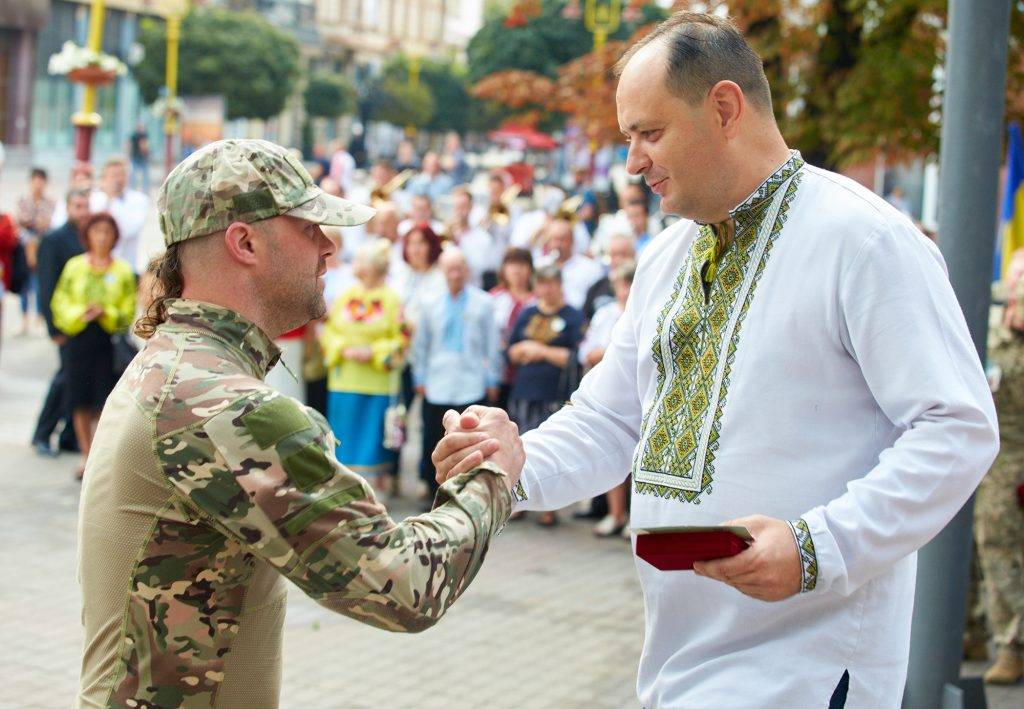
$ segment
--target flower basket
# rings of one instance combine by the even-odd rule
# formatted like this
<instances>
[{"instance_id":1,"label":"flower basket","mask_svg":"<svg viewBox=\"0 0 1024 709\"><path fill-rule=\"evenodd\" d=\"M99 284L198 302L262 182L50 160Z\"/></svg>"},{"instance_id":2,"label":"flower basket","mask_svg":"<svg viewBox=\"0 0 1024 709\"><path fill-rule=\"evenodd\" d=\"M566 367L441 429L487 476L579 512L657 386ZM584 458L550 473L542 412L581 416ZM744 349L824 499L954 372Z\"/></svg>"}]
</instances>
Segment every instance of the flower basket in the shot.
<instances>
[{"instance_id":1,"label":"flower basket","mask_svg":"<svg viewBox=\"0 0 1024 709\"><path fill-rule=\"evenodd\" d=\"M112 83L117 77L116 72L102 69L98 66L87 66L69 71L66 76L71 82L97 87L103 86Z\"/></svg>"}]
</instances>

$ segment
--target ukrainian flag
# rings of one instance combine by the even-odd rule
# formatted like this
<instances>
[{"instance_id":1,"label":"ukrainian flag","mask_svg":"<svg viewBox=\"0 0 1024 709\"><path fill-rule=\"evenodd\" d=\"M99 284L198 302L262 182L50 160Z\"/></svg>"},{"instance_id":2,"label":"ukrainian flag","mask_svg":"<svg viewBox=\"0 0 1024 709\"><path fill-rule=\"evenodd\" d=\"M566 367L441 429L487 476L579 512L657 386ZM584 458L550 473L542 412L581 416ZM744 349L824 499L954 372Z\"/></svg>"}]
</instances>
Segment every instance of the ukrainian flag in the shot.
<instances>
[{"instance_id":1,"label":"ukrainian flag","mask_svg":"<svg viewBox=\"0 0 1024 709\"><path fill-rule=\"evenodd\" d=\"M1001 267L1001 275L1005 280L1014 252L1024 246L1024 147L1022 143L1021 126L1015 122L1009 125L1007 156L1007 173L1001 215L1002 236Z\"/></svg>"}]
</instances>

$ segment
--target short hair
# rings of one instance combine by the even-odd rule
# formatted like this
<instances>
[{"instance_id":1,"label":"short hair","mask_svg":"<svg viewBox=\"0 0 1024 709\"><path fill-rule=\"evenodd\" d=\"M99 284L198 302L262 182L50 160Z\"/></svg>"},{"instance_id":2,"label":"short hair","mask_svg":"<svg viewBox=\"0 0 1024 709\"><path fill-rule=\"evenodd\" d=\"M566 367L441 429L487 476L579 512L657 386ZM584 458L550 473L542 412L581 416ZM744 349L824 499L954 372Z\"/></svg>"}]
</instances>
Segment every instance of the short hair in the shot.
<instances>
[{"instance_id":1,"label":"short hair","mask_svg":"<svg viewBox=\"0 0 1024 709\"><path fill-rule=\"evenodd\" d=\"M364 259L383 276L388 273L392 245L391 242L383 238L378 238L363 243L357 251L357 258Z\"/></svg>"},{"instance_id":2,"label":"short hair","mask_svg":"<svg viewBox=\"0 0 1024 709\"><path fill-rule=\"evenodd\" d=\"M499 267L497 276L500 285L507 288L508 284L504 276L505 266L513 264L518 264L525 265L529 269L531 281L533 276L534 268L533 259L530 251L522 248L511 247L506 250Z\"/></svg>"},{"instance_id":3,"label":"short hair","mask_svg":"<svg viewBox=\"0 0 1024 709\"><path fill-rule=\"evenodd\" d=\"M558 266L554 264L548 264L537 268L534 272L534 281L555 281L562 282L562 273Z\"/></svg>"},{"instance_id":4,"label":"short hair","mask_svg":"<svg viewBox=\"0 0 1024 709\"><path fill-rule=\"evenodd\" d=\"M48 180L48 175L46 170L39 167L35 167L31 169L30 175L30 179L35 178L40 178L44 180Z\"/></svg>"},{"instance_id":5,"label":"short hair","mask_svg":"<svg viewBox=\"0 0 1024 709\"><path fill-rule=\"evenodd\" d=\"M86 189L75 188L69 190L66 195L66 202L70 202L72 199L82 197L80 198L90 199L91 195L90 190Z\"/></svg>"},{"instance_id":6,"label":"short hair","mask_svg":"<svg viewBox=\"0 0 1024 709\"><path fill-rule=\"evenodd\" d=\"M771 93L761 59L746 41L741 32L731 20L706 13L678 12L661 23L649 34L630 47L616 64L614 73L619 77L629 61L642 48L656 41L664 43L667 48L666 84L669 91L694 106L704 99L711 88L720 81L727 80L736 83L753 106L768 114L772 113Z\"/></svg>"},{"instance_id":7,"label":"short hair","mask_svg":"<svg viewBox=\"0 0 1024 709\"><path fill-rule=\"evenodd\" d=\"M472 193L469 185L465 184L461 184L452 188L450 194L453 199L457 195L464 195L472 201Z\"/></svg>"},{"instance_id":8,"label":"short hair","mask_svg":"<svg viewBox=\"0 0 1024 709\"><path fill-rule=\"evenodd\" d=\"M418 222L410 228L403 238L402 256L406 263L409 263L408 249L410 236L414 233L419 232L427 242L429 251L428 256L428 262L432 267L439 260L443 247L441 239L431 227L428 222Z\"/></svg>"},{"instance_id":9,"label":"short hair","mask_svg":"<svg viewBox=\"0 0 1024 709\"><path fill-rule=\"evenodd\" d=\"M119 166L127 169L129 163L126 157L119 155L114 155L107 158L102 167L102 172L106 172L111 167Z\"/></svg>"},{"instance_id":10,"label":"short hair","mask_svg":"<svg viewBox=\"0 0 1024 709\"><path fill-rule=\"evenodd\" d=\"M113 245L118 244L120 237L120 232L117 223L111 214L106 212L100 212L91 215L85 222L79 232L79 239L84 249L88 252L89 246L89 231L95 226L100 223L106 223L110 225L112 229L114 237Z\"/></svg>"}]
</instances>

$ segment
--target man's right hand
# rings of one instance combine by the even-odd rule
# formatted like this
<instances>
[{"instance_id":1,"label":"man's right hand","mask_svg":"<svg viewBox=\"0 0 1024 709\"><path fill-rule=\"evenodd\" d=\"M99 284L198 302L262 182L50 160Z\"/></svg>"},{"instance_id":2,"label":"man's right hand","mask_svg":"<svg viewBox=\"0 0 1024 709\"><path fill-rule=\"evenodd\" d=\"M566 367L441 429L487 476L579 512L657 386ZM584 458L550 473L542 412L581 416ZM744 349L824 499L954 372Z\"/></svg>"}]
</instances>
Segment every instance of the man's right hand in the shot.
<instances>
[{"instance_id":1,"label":"man's right hand","mask_svg":"<svg viewBox=\"0 0 1024 709\"><path fill-rule=\"evenodd\" d=\"M436 469L436 480L440 484L457 475L475 469L486 459L499 466L506 475L506 481L510 490L519 479L525 460L525 453L518 431L518 427L502 409L472 405L461 415L452 409L445 413L443 420L446 433L435 449L431 457ZM496 441L499 447L497 451L490 453L471 437L482 432L487 434L489 443Z\"/></svg>"},{"instance_id":2,"label":"man's right hand","mask_svg":"<svg viewBox=\"0 0 1024 709\"><path fill-rule=\"evenodd\" d=\"M63 346L67 341L67 336L63 334L51 335L51 339L53 343L59 346Z\"/></svg>"}]
</instances>

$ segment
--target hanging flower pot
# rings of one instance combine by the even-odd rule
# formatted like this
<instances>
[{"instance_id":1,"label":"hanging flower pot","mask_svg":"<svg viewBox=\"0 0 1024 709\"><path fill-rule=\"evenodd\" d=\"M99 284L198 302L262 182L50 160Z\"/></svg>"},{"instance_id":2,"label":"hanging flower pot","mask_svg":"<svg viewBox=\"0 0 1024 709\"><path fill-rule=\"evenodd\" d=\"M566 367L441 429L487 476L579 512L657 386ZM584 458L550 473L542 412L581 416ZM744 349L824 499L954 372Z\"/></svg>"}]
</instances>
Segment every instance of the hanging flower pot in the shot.
<instances>
[{"instance_id":1,"label":"hanging flower pot","mask_svg":"<svg viewBox=\"0 0 1024 709\"><path fill-rule=\"evenodd\" d=\"M67 73L67 77L71 82L97 87L103 86L113 82L117 77L116 72L104 69L98 66L87 66L74 69Z\"/></svg>"}]
</instances>

